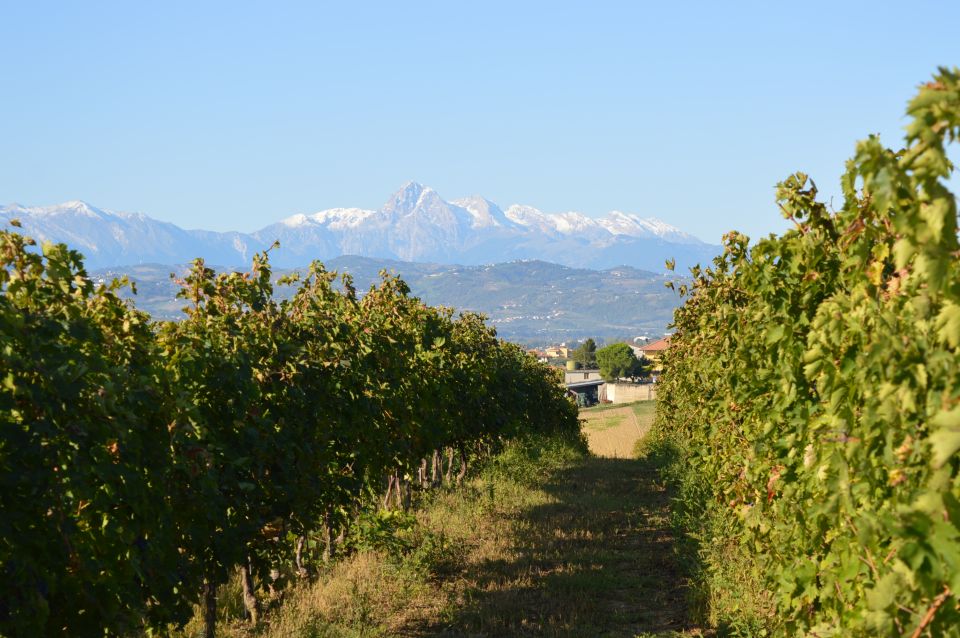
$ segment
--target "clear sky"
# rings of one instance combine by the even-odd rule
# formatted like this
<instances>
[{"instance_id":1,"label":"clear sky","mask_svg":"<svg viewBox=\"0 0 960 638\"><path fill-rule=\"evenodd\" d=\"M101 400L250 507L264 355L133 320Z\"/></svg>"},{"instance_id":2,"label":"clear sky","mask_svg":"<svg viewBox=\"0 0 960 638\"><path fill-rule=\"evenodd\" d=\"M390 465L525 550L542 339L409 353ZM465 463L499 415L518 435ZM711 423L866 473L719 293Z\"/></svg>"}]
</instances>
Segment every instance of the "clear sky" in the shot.
<instances>
[{"instance_id":1,"label":"clear sky","mask_svg":"<svg viewBox=\"0 0 960 638\"><path fill-rule=\"evenodd\" d=\"M595 216L614 209L658 217L714 243L732 227L756 236L785 228L773 201L773 185L795 169L810 172L827 198L836 194L838 177L855 141L875 131L891 146L900 146L906 101L939 65L960 65L960 6L958 2L526 2L114 2L56 2L0 0L0 82L0 202L43 205L79 198L105 208L138 211L191 228L250 231L294 213L339 206L377 207L410 178L434 187L448 199L479 193L504 206L522 202L550 212L577 210Z\"/></svg>"}]
</instances>

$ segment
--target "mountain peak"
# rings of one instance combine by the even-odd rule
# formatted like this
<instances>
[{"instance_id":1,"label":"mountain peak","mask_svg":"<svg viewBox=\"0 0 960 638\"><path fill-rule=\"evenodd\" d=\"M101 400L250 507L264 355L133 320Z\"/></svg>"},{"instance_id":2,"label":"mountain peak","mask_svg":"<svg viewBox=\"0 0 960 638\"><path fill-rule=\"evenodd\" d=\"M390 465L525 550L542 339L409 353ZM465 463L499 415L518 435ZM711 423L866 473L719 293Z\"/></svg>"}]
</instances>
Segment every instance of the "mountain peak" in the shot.
<instances>
[{"instance_id":1,"label":"mountain peak","mask_svg":"<svg viewBox=\"0 0 960 638\"><path fill-rule=\"evenodd\" d=\"M447 209L448 205L434 189L414 181L408 181L396 192L392 196L380 210L381 215L390 218L398 215L403 216L422 209Z\"/></svg>"},{"instance_id":2,"label":"mountain peak","mask_svg":"<svg viewBox=\"0 0 960 638\"><path fill-rule=\"evenodd\" d=\"M404 196L415 200L419 198L424 191L433 190L416 181L412 180L405 182L395 194L395 196Z\"/></svg>"},{"instance_id":3,"label":"mountain peak","mask_svg":"<svg viewBox=\"0 0 960 638\"><path fill-rule=\"evenodd\" d=\"M65 202L58 207L78 209L92 209L93 207L86 202L82 200L72 200Z\"/></svg>"},{"instance_id":4,"label":"mountain peak","mask_svg":"<svg viewBox=\"0 0 960 638\"><path fill-rule=\"evenodd\" d=\"M415 207L423 194L427 189L420 183L413 181L408 181L401 186L399 190L395 192L381 209L387 213L407 211Z\"/></svg>"},{"instance_id":5,"label":"mountain peak","mask_svg":"<svg viewBox=\"0 0 960 638\"><path fill-rule=\"evenodd\" d=\"M106 211L93 206L82 200L71 200L57 205L25 209L40 215L55 215L70 214L79 215L87 217L102 218Z\"/></svg>"},{"instance_id":6,"label":"mountain peak","mask_svg":"<svg viewBox=\"0 0 960 638\"><path fill-rule=\"evenodd\" d=\"M302 213L297 213L281 220L279 223L291 228L301 227L309 224L311 220L308 216Z\"/></svg>"},{"instance_id":7,"label":"mountain peak","mask_svg":"<svg viewBox=\"0 0 960 638\"><path fill-rule=\"evenodd\" d=\"M496 227L511 227L513 224L505 215L498 205L491 201L479 195L474 195L451 201L454 205L464 209L469 212L473 219L472 224L473 228Z\"/></svg>"}]
</instances>

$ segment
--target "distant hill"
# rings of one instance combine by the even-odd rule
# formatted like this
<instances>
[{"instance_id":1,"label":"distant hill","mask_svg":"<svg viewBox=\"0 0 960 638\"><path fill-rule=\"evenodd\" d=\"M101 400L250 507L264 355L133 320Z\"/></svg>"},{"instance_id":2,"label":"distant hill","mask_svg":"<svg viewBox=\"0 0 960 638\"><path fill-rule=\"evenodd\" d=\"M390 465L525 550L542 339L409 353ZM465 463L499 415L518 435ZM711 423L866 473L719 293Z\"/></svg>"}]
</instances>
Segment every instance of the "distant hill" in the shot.
<instances>
[{"instance_id":1,"label":"distant hill","mask_svg":"<svg viewBox=\"0 0 960 638\"><path fill-rule=\"evenodd\" d=\"M414 294L430 304L484 312L503 337L523 343L540 343L596 337L604 338L642 335L659 336L666 328L680 299L663 285L670 277L625 266L601 270L575 268L542 261L518 261L481 266L456 266L345 256L326 261L327 268L352 274L358 290L362 291L378 280L380 270L387 270L404 278ZM170 280L170 272L182 274L187 266L147 265L97 270L91 273L94 278L105 279L126 275L136 282L138 293L134 298L136 305L158 318L177 318L185 302L176 299L177 285ZM290 294L291 288L278 290L280 297ZM277 276L291 271L279 270Z\"/></svg>"},{"instance_id":2,"label":"distant hill","mask_svg":"<svg viewBox=\"0 0 960 638\"><path fill-rule=\"evenodd\" d=\"M277 267L300 268L314 259L328 260L344 255L360 255L372 258L431 263L479 265L522 259L537 259L579 268L608 269L623 264L648 271L663 272L666 259L675 259L679 269L708 261L721 250L658 219L614 211L599 219L574 212L549 214L529 206L514 205L505 209L479 196L447 201L431 188L412 182L401 187L380 209L336 208L309 214L296 214L253 233L190 230L137 213L115 212L78 201L48 207L0 206L0 220L20 219L25 232L38 239L64 242L84 253L88 267L97 268L156 263L186 263L199 255L211 262L237 267L248 264L253 253L279 240L282 247L270 256Z\"/></svg>"}]
</instances>

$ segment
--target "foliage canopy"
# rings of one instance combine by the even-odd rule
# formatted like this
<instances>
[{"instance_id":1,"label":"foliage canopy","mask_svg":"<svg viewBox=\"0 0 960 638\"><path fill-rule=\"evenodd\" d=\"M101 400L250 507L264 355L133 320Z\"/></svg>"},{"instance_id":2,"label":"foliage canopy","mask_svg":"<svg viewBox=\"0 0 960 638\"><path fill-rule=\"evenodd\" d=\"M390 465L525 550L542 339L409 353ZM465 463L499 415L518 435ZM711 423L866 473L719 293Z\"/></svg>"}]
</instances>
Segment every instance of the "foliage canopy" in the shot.
<instances>
[{"instance_id":1,"label":"foliage canopy","mask_svg":"<svg viewBox=\"0 0 960 638\"><path fill-rule=\"evenodd\" d=\"M660 383L657 431L683 449L687 477L680 497L693 526L706 531L701 549L709 575L722 573L730 551L741 556L771 595L769 613L757 622L782 635L960 636L960 274L956 199L944 183L954 171L944 146L960 136L960 71L943 69L910 102L905 149L884 149L875 135L859 143L842 180L844 203L835 213L817 199L817 188L805 174L796 173L777 186L778 204L795 229L750 245L738 232L726 235L724 253L708 268L694 268L687 301L675 314L673 338Z\"/></svg>"},{"instance_id":2,"label":"foliage canopy","mask_svg":"<svg viewBox=\"0 0 960 638\"><path fill-rule=\"evenodd\" d=\"M575 349L572 354L572 358L580 368L593 368L596 364L596 353L597 347L594 339L588 338Z\"/></svg>"},{"instance_id":3,"label":"foliage canopy","mask_svg":"<svg viewBox=\"0 0 960 638\"><path fill-rule=\"evenodd\" d=\"M276 302L267 253L255 255L250 273L217 273L198 259L181 283L184 320L156 323L117 297L121 282L95 286L86 275L80 255L62 245L45 244L39 253L30 239L6 229L0 233L0 568L0 636L73 636L133 635L185 622L198 602L210 611L216 586L240 568L245 582L303 568L305 542L346 519L390 478L397 488L442 451L463 461L526 432L579 432L575 407L565 396L556 374L514 345L499 340L481 316L426 306L398 279L387 276L360 297L347 276L338 277L315 262L300 282L293 276L279 283L299 286L290 301Z\"/></svg>"},{"instance_id":4,"label":"foliage canopy","mask_svg":"<svg viewBox=\"0 0 960 638\"><path fill-rule=\"evenodd\" d=\"M636 356L632 348L627 343L615 343L596 350L596 360L603 378L608 381L614 381L621 378L628 378L632 379L641 377L645 372L643 364Z\"/></svg>"}]
</instances>

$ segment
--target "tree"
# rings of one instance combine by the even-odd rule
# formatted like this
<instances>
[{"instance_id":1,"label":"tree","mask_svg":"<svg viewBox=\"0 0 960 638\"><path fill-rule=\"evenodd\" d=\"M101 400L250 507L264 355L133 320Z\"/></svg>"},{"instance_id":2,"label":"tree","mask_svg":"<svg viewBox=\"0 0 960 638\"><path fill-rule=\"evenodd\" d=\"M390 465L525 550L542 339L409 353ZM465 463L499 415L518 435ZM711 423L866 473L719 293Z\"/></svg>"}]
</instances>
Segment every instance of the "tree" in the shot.
<instances>
[{"instance_id":1,"label":"tree","mask_svg":"<svg viewBox=\"0 0 960 638\"><path fill-rule=\"evenodd\" d=\"M645 373L642 362L638 359L629 345L625 343L616 343L597 350L595 356L600 369L601 375L606 381L614 381L620 378L639 378Z\"/></svg>"},{"instance_id":2,"label":"tree","mask_svg":"<svg viewBox=\"0 0 960 638\"><path fill-rule=\"evenodd\" d=\"M596 365L596 352L597 348L595 342L592 338L588 338L573 352L572 357L579 367L584 368L589 368Z\"/></svg>"}]
</instances>

